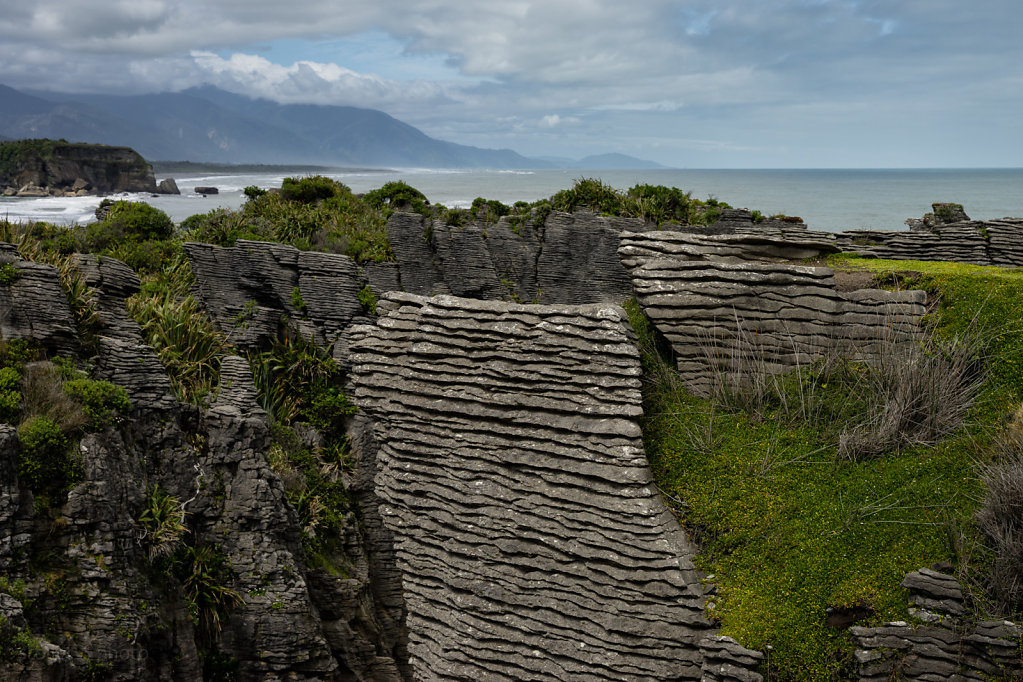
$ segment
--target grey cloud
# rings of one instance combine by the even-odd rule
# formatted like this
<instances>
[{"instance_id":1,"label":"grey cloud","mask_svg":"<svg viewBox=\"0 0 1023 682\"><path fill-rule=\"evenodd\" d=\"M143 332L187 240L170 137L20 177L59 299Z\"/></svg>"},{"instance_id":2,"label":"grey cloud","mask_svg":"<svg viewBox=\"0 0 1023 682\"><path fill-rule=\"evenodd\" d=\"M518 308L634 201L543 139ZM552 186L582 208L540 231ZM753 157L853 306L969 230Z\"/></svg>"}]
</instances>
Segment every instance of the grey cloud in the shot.
<instances>
[{"instance_id":1,"label":"grey cloud","mask_svg":"<svg viewBox=\"0 0 1023 682\"><path fill-rule=\"evenodd\" d=\"M43 4L0 0L0 82L19 87L115 91L177 89L206 82L232 90L288 102L347 103L380 108L444 138L491 146L512 146L531 153L557 145L572 149L617 140L670 154L762 154L766 160L803 143L823 160L843 145L838 130L844 125L860 146L869 146L869 129L884 137L910 115L922 120L907 138L916 151L941 128L986 121L1019 149L1019 127L1004 110L1018 111L1023 97L1023 10L1017 0L779 0L647 0L626 5L617 0L507 0L492 3L464 0L295 1L233 0L202 4L196 0L48 0ZM298 62L283 66L257 59L254 46L287 37L316 39L354 35L373 28L403 40L408 51L443 55L465 77L458 82L384 78L334 65ZM775 135L780 143L765 145L754 136Z\"/></svg>"}]
</instances>

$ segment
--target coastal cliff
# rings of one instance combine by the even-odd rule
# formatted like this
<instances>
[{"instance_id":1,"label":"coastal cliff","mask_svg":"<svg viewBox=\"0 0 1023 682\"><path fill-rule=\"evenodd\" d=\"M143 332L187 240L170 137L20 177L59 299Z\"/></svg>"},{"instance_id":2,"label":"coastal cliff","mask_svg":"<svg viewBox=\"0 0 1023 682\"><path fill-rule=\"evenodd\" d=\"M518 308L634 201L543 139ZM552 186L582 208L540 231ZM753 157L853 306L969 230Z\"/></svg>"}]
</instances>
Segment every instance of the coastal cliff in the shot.
<instances>
[{"instance_id":1,"label":"coastal cliff","mask_svg":"<svg viewBox=\"0 0 1023 682\"><path fill-rule=\"evenodd\" d=\"M151 166L131 148L53 140L20 140L0 143L0 193L21 196L37 196L96 195L117 192L158 192Z\"/></svg>"}]
</instances>

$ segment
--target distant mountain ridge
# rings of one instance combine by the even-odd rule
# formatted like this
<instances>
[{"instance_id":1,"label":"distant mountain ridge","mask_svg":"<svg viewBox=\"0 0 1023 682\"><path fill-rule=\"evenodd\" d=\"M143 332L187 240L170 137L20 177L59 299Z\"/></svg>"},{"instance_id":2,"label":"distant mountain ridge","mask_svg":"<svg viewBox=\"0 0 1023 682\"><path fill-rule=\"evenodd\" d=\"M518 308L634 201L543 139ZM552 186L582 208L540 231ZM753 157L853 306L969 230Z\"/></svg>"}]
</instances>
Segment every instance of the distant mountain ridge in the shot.
<instances>
[{"instance_id":1,"label":"distant mountain ridge","mask_svg":"<svg viewBox=\"0 0 1023 682\"><path fill-rule=\"evenodd\" d=\"M279 104L265 99L254 99L206 86L178 92L128 96L24 92L0 85L0 136L12 139L47 138L131 147L150 160L189 161L210 163L309 164L387 167L488 168L650 168L658 165L621 155L603 155L586 158L626 165L567 165L555 164L521 155L509 149L485 149L435 139L381 111L347 106Z\"/></svg>"}]
</instances>

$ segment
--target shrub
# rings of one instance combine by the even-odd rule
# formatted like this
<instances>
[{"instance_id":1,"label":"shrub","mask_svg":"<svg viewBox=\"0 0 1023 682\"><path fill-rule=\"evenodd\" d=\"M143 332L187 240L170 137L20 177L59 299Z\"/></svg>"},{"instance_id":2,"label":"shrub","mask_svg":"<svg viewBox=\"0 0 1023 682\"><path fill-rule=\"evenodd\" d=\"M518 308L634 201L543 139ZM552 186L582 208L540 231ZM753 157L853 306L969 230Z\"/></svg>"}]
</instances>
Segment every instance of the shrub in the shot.
<instances>
[{"instance_id":1,"label":"shrub","mask_svg":"<svg viewBox=\"0 0 1023 682\"><path fill-rule=\"evenodd\" d=\"M1018 409L1013 421L998 442L998 456L992 461L982 466L979 472L987 490L975 519L993 553L986 581L987 592L993 599L997 610L1005 616L1023 611L1023 405Z\"/></svg>"},{"instance_id":2,"label":"shrub","mask_svg":"<svg viewBox=\"0 0 1023 682\"><path fill-rule=\"evenodd\" d=\"M94 225L103 225L128 237L144 240L166 240L173 236L174 228L173 222L166 213L143 202L117 201L110 207L105 219Z\"/></svg>"},{"instance_id":3,"label":"shrub","mask_svg":"<svg viewBox=\"0 0 1023 682\"><path fill-rule=\"evenodd\" d=\"M905 344L883 353L867 366L862 387L867 412L859 423L852 426L841 435L838 454L853 460L901 450L914 445L931 445L961 426L979 393L982 379L981 365L982 343L977 334L947 339L932 339L920 344Z\"/></svg>"},{"instance_id":4,"label":"shrub","mask_svg":"<svg viewBox=\"0 0 1023 682\"><path fill-rule=\"evenodd\" d=\"M115 424L121 416L129 410L131 406L124 388L109 382L82 378L66 381L63 385L64 390L82 404L83 411L87 419L85 429L89 431L101 431Z\"/></svg>"},{"instance_id":5,"label":"shrub","mask_svg":"<svg viewBox=\"0 0 1023 682\"><path fill-rule=\"evenodd\" d=\"M243 191L248 200L252 200L264 195L267 193L267 190L262 189L257 186L252 185L244 188Z\"/></svg>"},{"instance_id":6,"label":"shrub","mask_svg":"<svg viewBox=\"0 0 1023 682\"><path fill-rule=\"evenodd\" d=\"M223 621L232 610L245 602L239 594L227 586L234 576L229 563L217 546L209 543L204 543L197 546L185 545L176 553L175 572L182 581L187 605L193 621L198 627L203 642L209 649L219 636Z\"/></svg>"},{"instance_id":7,"label":"shrub","mask_svg":"<svg viewBox=\"0 0 1023 682\"><path fill-rule=\"evenodd\" d=\"M79 433L88 421L79 402L63 389L64 373L62 368L53 363L46 362L29 366L24 369L22 381L22 418L27 419L35 417L45 417L56 423L65 435Z\"/></svg>"},{"instance_id":8,"label":"shrub","mask_svg":"<svg viewBox=\"0 0 1023 682\"><path fill-rule=\"evenodd\" d=\"M20 479L37 497L37 503L45 507L56 501L80 480L82 474L81 467L76 458L70 452L70 442L57 422L47 416L36 416L22 423L18 428L18 435L20 443L18 474Z\"/></svg>"},{"instance_id":9,"label":"shrub","mask_svg":"<svg viewBox=\"0 0 1023 682\"><path fill-rule=\"evenodd\" d=\"M12 263L6 263L0 264L0 286L11 286L21 275L20 269Z\"/></svg>"},{"instance_id":10,"label":"shrub","mask_svg":"<svg viewBox=\"0 0 1023 682\"><path fill-rule=\"evenodd\" d=\"M21 377L18 371L11 367L2 367L0 371L0 421L11 423L16 419L20 410L21 399L20 384Z\"/></svg>"},{"instance_id":11,"label":"shrub","mask_svg":"<svg viewBox=\"0 0 1023 682\"><path fill-rule=\"evenodd\" d=\"M403 181L393 181L387 183L380 188L366 193L363 198L368 205L382 211L386 218L395 210L410 210L428 216L428 207L429 202L423 193Z\"/></svg>"},{"instance_id":12,"label":"shrub","mask_svg":"<svg viewBox=\"0 0 1023 682\"><path fill-rule=\"evenodd\" d=\"M97 293L87 284L85 279L69 259L64 259L59 266L60 282L66 296L84 352L88 355L93 354L98 351L98 338L101 322L100 316L97 308Z\"/></svg>"},{"instance_id":13,"label":"shrub","mask_svg":"<svg viewBox=\"0 0 1023 682\"><path fill-rule=\"evenodd\" d=\"M143 530L142 542L147 546L149 561L155 564L169 559L179 549L186 531L185 520L186 513L179 499L165 492L160 486L156 485L150 489L146 505L138 521Z\"/></svg>"},{"instance_id":14,"label":"shrub","mask_svg":"<svg viewBox=\"0 0 1023 682\"><path fill-rule=\"evenodd\" d=\"M358 299L363 308L363 310L371 315L376 315L377 311L377 304L378 300L376 295L370 286L366 285L358 294Z\"/></svg>"},{"instance_id":15,"label":"shrub","mask_svg":"<svg viewBox=\"0 0 1023 682\"><path fill-rule=\"evenodd\" d=\"M322 176L309 176L301 178L288 177L283 180L280 190L281 197L287 201L309 204L315 203L343 193L350 193L350 189L343 184L332 179Z\"/></svg>"},{"instance_id":16,"label":"shrub","mask_svg":"<svg viewBox=\"0 0 1023 682\"><path fill-rule=\"evenodd\" d=\"M470 210L471 214L478 220L480 220L486 224L496 223L500 217L507 215L511 213L511 208L499 201L495 200L487 200L481 197L477 197L472 203Z\"/></svg>"}]
</instances>

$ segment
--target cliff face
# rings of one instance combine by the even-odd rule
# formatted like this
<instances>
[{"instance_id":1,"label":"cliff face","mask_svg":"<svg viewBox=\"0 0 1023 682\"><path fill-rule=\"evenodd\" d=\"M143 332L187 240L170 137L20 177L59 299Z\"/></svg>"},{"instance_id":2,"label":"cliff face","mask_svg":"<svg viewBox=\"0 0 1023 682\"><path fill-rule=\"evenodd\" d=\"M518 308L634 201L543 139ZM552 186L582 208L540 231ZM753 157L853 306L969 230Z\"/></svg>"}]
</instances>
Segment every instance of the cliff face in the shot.
<instances>
[{"instance_id":1,"label":"cliff face","mask_svg":"<svg viewBox=\"0 0 1023 682\"><path fill-rule=\"evenodd\" d=\"M74 193L101 194L124 191L135 192L156 192L157 188L151 167L140 155L130 148L46 140L23 140L12 142L0 142L0 192L5 186L11 190L40 191L47 193Z\"/></svg>"},{"instance_id":2,"label":"cliff face","mask_svg":"<svg viewBox=\"0 0 1023 682\"><path fill-rule=\"evenodd\" d=\"M22 476L26 446L11 426L0 427L0 572L4 577L0 615L5 647L4 676L33 680L76 678L177 680L230 675L238 679L401 679L396 657L402 652L401 599L394 577L371 578L387 539L374 536L374 526L351 518L341 539L348 562L344 567L310 566L302 550L303 526L286 496L284 482L268 461L270 424L257 404L248 363L237 357L224 359L220 394L207 411L177 402L151 348L142 343L138 327L125 313L125 297L138 290L138 278L120 261L81 257L77 266L88 284L97 290L99 320L95 376L127 387L132 409L123 421L74 442L74 458L81 462L80 480L62 500L41 506ZM55 355L76 358L78 345L68 343L66 329L72 318L53 267L18 260L9 249L6 258L19 274L0 289L4 339L34 339ZM189 540L179 542L173 559L154 553L155 541L144 520L162 494L176 501ZM24 310L25 292L57 291L56 296L34 296L31 316ZM366 484L354 480L349 484L354 500ZM37 363L24 371L49 372L49 363ZM21 641L21 654L6 645Z\"/></svg>"}]
</instances>

